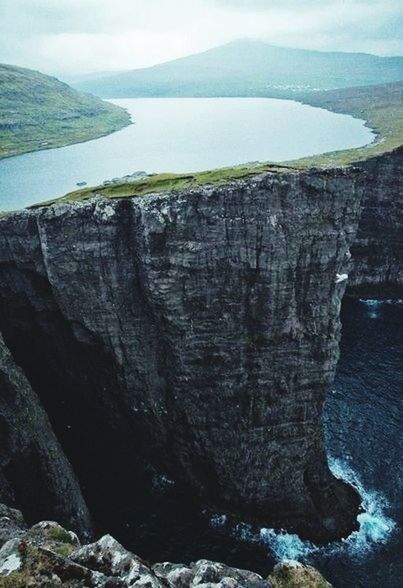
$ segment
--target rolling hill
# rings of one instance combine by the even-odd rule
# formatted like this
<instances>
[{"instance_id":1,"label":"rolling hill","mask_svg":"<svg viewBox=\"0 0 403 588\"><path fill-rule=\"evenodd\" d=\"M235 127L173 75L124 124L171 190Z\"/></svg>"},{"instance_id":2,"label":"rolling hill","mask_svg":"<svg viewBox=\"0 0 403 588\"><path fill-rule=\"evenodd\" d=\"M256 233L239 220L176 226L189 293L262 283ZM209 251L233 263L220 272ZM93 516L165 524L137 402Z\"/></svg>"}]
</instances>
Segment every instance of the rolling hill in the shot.
<instances>
[{"instance_id":1,"label":"rolling hill","mask_svg":"<svg viewBox=\"0 0 403 588\"><path fill-rule=\"evenodd\" d=\"M382 57L361 53L325 52L275 47L260 41L240 40L194 55L189 56L147 68L96 77L94 74L86 79L77 80L74 85L79 89L89 91L104 97L179 96L257 96L287 97L303 92L318 90L325 90L393 82L403 79L403 57Z\"/></svg>"},{"instance_id":2,"label":"rolling hill","mask_svg":"<svg viewBox=\"0 0 403 588\"><path fill-rule=\"evenodd\" d=\"M51 148L92 139L109 133L130 124L130 118L126 111L119 107L103 101L97 97L81 93L57 79L32 70L4 64L0 64L0 158L42 149Z\"/></svg>"}]
</instances>

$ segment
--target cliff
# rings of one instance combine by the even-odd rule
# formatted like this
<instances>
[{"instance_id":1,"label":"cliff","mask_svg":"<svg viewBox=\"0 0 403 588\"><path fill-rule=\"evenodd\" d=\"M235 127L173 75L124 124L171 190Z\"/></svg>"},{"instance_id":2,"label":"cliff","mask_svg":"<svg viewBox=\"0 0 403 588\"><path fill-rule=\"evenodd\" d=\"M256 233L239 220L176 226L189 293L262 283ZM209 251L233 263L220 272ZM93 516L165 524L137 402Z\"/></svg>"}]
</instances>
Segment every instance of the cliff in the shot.
<instances>
[{"instance_id":1,"label":"cliff","mask_svg":"<svg viewBox=\"0 0 403 588\"><path fill-rule=\"evenodd\" d=\"M149 463L198 495L205 504L249 521L291 530L319 542L347 535L354 527L360 498L348 485L332 476L326 461L321 416L325 394L334 377L340 334L339 307L347 284L343 276L352 270L352 292L383 284L397 289L401 280L397 259L398 212L394 200L400 194L401 150L355 168L267 171L219 185L210 185L127 198L93 198L27 210L0 217L0 328L10 351L43 404L91 507L104 493L111 509L110 491L123 502L119 480L126 486L140 462ZM15 492L21 491L23 480L14 480ZM80 500L79 490L73 488L71 495ZM10 415L6 426L16 428Z\"/></svg>"},{"instance_id":2,"label":"cliff","mask_svg":"<svg viewBox=\"0 0 403 588\"><path fill-rule=\"evenodd\" d=\"M369 297L401 297L403 280L403 244L402 240L403 230L403 146L394 151L358 164L365 173L365 180L361 214L356 238L351 249L353 261L353 267L349 277L349 293Z\"/></svg>"},{"instance_id":3,"label":"cliff","mask_svg":"<svg viewBox=\"0 0 403 588\"><path fill-rule=\"evenodd\" d=\"M17 504L28 511L31 521L54 514L67 524L79 530L83 536L90 535L90 522L88 512L73 472L54 434L47 416L22 371L16 364L0 335L0 499L10 504Z\"/></svg>"}]
</instances>

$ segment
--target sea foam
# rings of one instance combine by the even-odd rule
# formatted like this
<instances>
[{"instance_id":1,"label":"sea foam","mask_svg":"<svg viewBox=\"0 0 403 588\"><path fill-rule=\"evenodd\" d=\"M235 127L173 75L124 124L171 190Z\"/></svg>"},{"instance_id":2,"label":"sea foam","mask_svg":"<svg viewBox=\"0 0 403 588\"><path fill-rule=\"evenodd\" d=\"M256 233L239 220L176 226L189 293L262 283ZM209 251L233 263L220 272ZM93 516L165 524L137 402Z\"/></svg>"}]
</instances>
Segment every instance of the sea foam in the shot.
<instances>
[{"instance_id":1,"label":"sea foam","mask_svg":"<svg viewBox=\"0 0 403 588\"><path fill-rule=\"evenodd\" d=\"M256 532L251 526L243 523L237 525L232 531L237 537L247 542L262 543L268 547L272 555L278 560L291 559L306 561L315 555L327 556L342 555L357 558L365 556L378 545L386 543L395 529L395 522L385 514L388 504L386 498L377 492L365 489L358 476L348 464L336 458L329 458L330 469L336 477L344 480L353 486L361 496L361 506L363 510L357 517L359 528L344 539L320 547L309 541L301 539L298 535L268 528L262 528ZM226 518L215 515L211 521L212 526L220 526L225 524Z\"/></svg>"}]
</instances>

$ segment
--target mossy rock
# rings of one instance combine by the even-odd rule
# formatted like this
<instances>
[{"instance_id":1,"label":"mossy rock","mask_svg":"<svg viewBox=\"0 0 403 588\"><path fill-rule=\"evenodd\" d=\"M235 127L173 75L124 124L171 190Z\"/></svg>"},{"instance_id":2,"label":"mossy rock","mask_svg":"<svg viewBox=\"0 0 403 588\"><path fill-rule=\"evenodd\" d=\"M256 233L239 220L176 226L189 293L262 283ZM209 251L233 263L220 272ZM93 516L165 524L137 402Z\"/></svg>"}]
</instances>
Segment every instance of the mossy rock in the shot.
<instances>
[{"instance_id":1,"label":"mossy rock","mask_svg":"<svg viewBox=\"0 0 403 588\"><path fill-rule=\"evenodd\" d=\"M298 562L290 561L285 561L275 566L275 567L272 573L268 578L269 582L272 584L273 588L332 588L331 586L316 569L310 566L304 566Z\"/></svg>"},{"instance_id":2,"label":"mossy rock","mask_svg":"<svg viewBox=\"0 0 403 588\"><path fill-rule=\"evenodd\" d=\"M32 588L40 586L42 588L59 588L63 586L70 588L77 588L85 586L94 586L92 579L93 575L92 571L87 569L72 562L62 555L36 546L28 545L22 540L16 548L18 554L22 561L22 564L18 571L13 572L6 576L0 576L0 588Z\"/></svg>"}]
</instances>

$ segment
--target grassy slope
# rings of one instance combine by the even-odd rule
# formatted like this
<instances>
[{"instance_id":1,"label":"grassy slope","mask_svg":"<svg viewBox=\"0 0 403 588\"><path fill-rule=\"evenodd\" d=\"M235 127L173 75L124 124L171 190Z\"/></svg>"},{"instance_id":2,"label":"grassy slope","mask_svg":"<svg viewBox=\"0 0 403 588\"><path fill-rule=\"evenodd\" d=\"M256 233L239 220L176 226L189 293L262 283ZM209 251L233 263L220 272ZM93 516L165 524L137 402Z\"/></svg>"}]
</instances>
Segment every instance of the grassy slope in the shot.
<instances>
[{"instance_id":1,"label":"grassy slope","mask_svg":"<svg viewBox=\"0 0 403 588\"><path fill-rule=\"evenodd\" d=\"M364 119L369 127L375 131L377 136L376 141L369 146L355 149L344 150L306 158L297 161L298 166L308 166L317 165L322 166L345 165L364 160L391 150L403 145L403 82L323 92L299 96L300 100L309 104L327 109L338 113L349 114L357 118Z\"/></svg>"},{"instance_id":2,"label":"grassy slope","mask_svg":"<svg viewBox=\"0 0 403 588\"><path fill-rule=\"evenodd\" d=\"M99 137L119 129L131 123L129 115L121 108L105 102L94 96L83 94L56 79L32 70L0 64L0 158L37 150L58 147Z\"/></svg>"},{"instance_id":3,"label":"grassy slope","mask_svg":"<svg viewBox=\"0 0 403 588\"><path fill-rule=\"evenodd\" d=\"M377 142L368 147L343 151L287 162L283 165L266 163L253 166L239 166L191 174L160 174L130 183L115 184L106 186L90 187L75 191L57 200L61 201L71 201L87 199L97 194L110 198L141 196L150 193L189 189L209 184L220 185L232 180L250 177L263 172L277 173L289 169L305 169L309 167L331 167L353 163L393 150L403 144L403 103L402 99L403 83L398 83L378 86L323 92L314 95L300 96L300 100L338 112L346 113L366 120L370 126L378 132ZM44 204L50 204L56 201L52 200Z\"/></svg>"}]
</instances>

